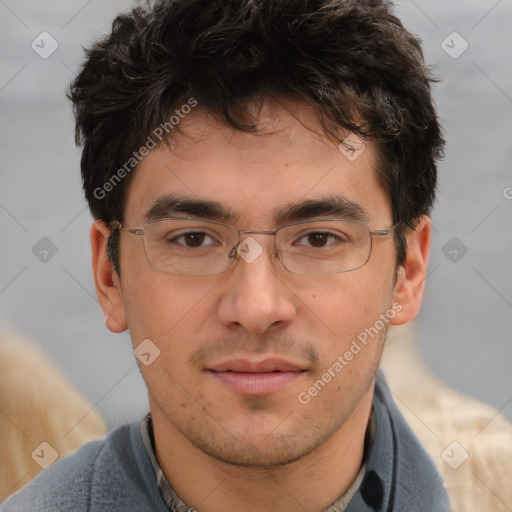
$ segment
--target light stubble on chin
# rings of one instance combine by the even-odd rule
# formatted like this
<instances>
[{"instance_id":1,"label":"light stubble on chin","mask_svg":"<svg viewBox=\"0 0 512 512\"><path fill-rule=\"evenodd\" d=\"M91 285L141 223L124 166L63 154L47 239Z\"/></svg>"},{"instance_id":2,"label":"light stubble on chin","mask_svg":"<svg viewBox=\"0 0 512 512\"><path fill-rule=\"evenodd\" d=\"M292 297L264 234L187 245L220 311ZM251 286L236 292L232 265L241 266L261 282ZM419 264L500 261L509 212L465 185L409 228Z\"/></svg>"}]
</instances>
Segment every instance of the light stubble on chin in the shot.
<instances>
[{"instance_id":1,"label":"light stubble on chin","mask_svg":"<svg viewBox=\"0 0 512 512\"><path fill-rule=\"evenodd\" d=\"M179 415L167 413L165 404L154 404L180 434L197 449L216 460L236 467L273 468L289 464L305 457L321 447L343 426L371 385L378 368L381 350L377 350L362 372L363 377L357 386L345 381L333 381L328 386L336 386L337 392L334 396L340 400L340 407L325 401L329 393L315 397L314 406L301 405L294 399L289 408L282 409L281 423L270 426L260 421L268 413L276 410L274 397L240 397L240 405L253 420L242 434L231 432L226 420L230 411L222 411L222 404L214 407L200 398L176 409ZM202 368L214 357L219 360L235 353L240 354L269 352L285 357L290 356L307 361L312 369L311 382L315 382L331 363L323 358L313 344L298 341L290 337L276 336L265 336L258 339L253 336L211 340L195 351L188 361L196 368ZM381 339L372 341L382 346L388 329L381 333ZM265 424L267 431L258 431L259 424ZM361 377L361 371L354 374ZM345 399L350 395L350 400Z\"/></svg>"}]
</instances>

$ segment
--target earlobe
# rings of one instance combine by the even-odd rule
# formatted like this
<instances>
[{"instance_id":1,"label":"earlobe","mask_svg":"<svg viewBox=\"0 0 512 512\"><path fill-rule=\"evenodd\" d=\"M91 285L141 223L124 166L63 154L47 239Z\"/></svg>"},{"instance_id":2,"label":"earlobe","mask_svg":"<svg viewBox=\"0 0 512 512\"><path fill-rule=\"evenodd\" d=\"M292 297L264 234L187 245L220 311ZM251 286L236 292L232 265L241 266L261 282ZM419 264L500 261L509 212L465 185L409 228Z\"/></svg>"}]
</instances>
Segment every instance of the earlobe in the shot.
<instances>
[{"instance_id":1,"label":"earlobe","mask_svg":"<svg viewBox=\"0 0 512 512\"><path fill-rule=\"evenodd\" d=\"M399 325L407 323L414 319L418 313L422 303L424 288L424 283L426 278L432 226L432 222L429 217L425 216L419 219L414 229L410 228L406 229L407 245L407 253L405 263L397 270L397 277L394 292L394 303L398 303L402 306L401 310L390 323L395 325Z\"/></svg>"},{"instance_id":2,"label":"earlobe","mask_svg":"<svg viewBox=\"0 0 512 512\"><path fill-rule=\"evenodd\" d=\"M96 220L91 227L90 233L92 253L92 266L97 296L103 310L105 326L112 332L117 333L123 332L127 329L127 325L121 288L118 276L107 254L107 243L111 232L107 225L102 221Z\"/></svg>"},{"instance_id":3,"label":"earlobe","mask_svg":"<svg viewBox=\"0 0 512 512\"><path fill-rule=\"evenodd\" d=\"M120 324L114 317L107 313L106 312L104 319L104 323L107 329L114 333L119 333L124 332L127 328L125 324Z\"/></svg>"}]
</instances>

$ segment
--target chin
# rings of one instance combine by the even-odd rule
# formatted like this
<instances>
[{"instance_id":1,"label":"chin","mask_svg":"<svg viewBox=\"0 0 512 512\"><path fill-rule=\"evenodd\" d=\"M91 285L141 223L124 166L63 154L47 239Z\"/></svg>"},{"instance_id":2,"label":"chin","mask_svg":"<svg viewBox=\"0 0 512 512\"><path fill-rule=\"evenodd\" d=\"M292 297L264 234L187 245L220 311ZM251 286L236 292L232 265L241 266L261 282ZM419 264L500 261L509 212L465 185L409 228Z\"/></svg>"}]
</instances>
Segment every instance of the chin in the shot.
<instances>
[{"instance_id":1,"label":"chin","mask_svg":"<svg viewBox=\"0 0 512 512\"><path fill-rule=\"evenodd\" d=\"M245 441L241 442L229 443L220 446L218 442L214 445L202 446L202 451L211 457L219 461L233 466L251 468L259 467L262 468L269 468L287 465L301 459L306 456L314 450L317 446L309 446L304 443L297 443L297 440L293 440L284 442L280 439L269 442L268 439L263 438L257 442Z\"/></svg>"},{"instance_id":2,"label":"chin","mask_svg":"<svg viewBox=\"0 0 512 512\"><path fill-rule=\"evenodd\" d=\"M293 425L293 420L298 418L295 414L285 415L277 419L272 415L271 419L262 417L258 418L253 415L250 421L244 421L234 424L226 421L218 428L213 428L209 435L205 435L206 431L199 428L189 429L181 432L193 445L204 453L218 461L234 466L243 467L255 467L268 468L286 465L302 459L323 445L339 428L341 424L321 425L313 420L306 421L301 427L297 424Z\"/></svg>"}]
</instances>

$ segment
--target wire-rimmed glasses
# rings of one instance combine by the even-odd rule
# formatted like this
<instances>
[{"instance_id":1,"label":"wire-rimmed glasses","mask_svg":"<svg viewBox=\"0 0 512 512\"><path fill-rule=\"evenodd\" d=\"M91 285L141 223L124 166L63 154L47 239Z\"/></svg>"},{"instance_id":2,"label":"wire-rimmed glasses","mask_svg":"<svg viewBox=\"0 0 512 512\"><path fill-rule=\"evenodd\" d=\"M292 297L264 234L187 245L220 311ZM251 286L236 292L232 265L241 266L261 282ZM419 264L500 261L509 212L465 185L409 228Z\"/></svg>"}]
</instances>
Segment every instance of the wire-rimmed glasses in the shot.
<instances>
[{"instance_id":1,"label":"wire-rimmed glasses","mask_svg":"<svg viewBox=\"0 0 512 512\"><path fill-rule=\"evenodd\" d=\"M142 227L128 228L115 221L111 224L111 229L123 229L132 234L141 236L146 257L150 265L157 270L170 274L201 276L222 274L240 257L249 261L240 250L246 240L245 235L274 235L272 254L277 257L285 269L296 274L315 275L334 274L352 271L362 267L368 262L371 253L373 236L386 236L400 224L398 223L386 229L372 230L363 222L355 220L325 219L311 220L284 225L273 231L240 230L233 226L217 221L193 218L164 218L146 222ZM246 250L255 250L255 246L263 247L252 238L251 244L245 244Z\"/></svg>"}]
</instances>

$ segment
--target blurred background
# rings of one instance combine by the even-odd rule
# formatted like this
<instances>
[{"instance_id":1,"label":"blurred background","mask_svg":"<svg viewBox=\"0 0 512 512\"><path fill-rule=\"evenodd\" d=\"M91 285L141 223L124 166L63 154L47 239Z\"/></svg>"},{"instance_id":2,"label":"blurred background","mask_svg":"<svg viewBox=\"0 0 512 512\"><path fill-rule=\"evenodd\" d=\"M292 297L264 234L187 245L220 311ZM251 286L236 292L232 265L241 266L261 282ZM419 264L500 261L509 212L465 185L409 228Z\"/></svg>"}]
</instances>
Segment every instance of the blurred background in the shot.
<instances>
[{"instance_id":1,"label":"blurred background","mask_svg":"<svg viewBox=\"0 0 512 512\"><path fill-rule=\"evenodd\" d=\"M113 17L136 4L125 0L45 0L0 0L0 331L15 329L37 343L103 416L109 427L141 417L148 409L146 393L133 356L128 334L114 335L105 329L102 314L95 296L90 263L89 230L91 218L83 198L79 169L79 151L75 148L71 107L64 94L83 59L83 49L109 30ZM416 324L420 353L431 370L450 386L490 404L512 420L512 228L512 30L512 0L401 0L395 10L408 28L422 39L427 62L435 66L435 74L443 80L433 88L448 143L446 159L441 165L438 201L433 215L434 233L424 305Z\"/></svg>"}]
</instances>

